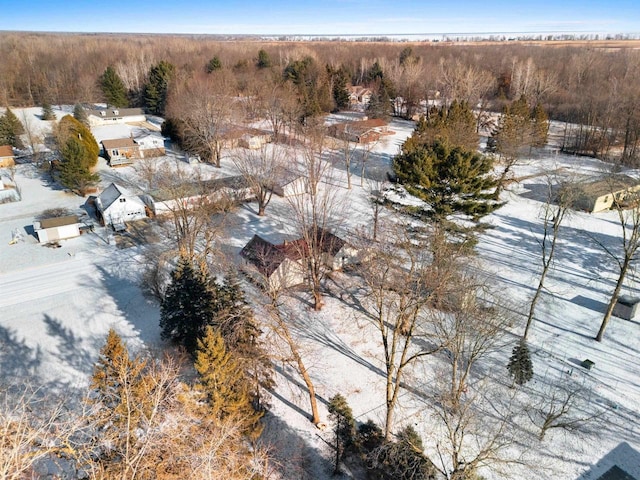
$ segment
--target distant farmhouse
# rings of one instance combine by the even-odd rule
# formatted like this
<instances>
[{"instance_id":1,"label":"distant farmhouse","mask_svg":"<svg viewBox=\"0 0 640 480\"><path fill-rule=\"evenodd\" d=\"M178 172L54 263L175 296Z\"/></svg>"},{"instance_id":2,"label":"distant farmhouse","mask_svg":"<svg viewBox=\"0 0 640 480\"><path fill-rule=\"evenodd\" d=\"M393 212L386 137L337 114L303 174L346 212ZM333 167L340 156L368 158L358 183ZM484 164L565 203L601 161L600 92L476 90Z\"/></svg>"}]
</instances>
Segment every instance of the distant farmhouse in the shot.
<instances>
[{"instance_id":1,"label":"distant farmhouse","mask_svg":"<svg viewBox=\"0 0 640 480\"><path fill-rule=\"evenodd\" d=\"M2 145L0 148L0 168L6 168L15 165L15 160L12 147L9 145Z\"/></svg>"},{"instance_id":2,"label":"distant farmhouse","mask_svg":"<svg viewBox=\"0 0 640 480\"><path fill-rule=\"evenodd\" d=\"M364 107L368 105L370 101L372 96L372 92L370 89L360 86L348 86L349 100L349 105L352 107Z\"/></svg>"},{"instance_id":3,"label":"distant farmhouse","mask_svg":"<svg viewBox=\"0 0 640 480\"><path fill-rule=\"evenodd\" d=\"M623 207L631 206L631 202L635 203L637 200L636 193L640 191L640 181L625 175L617 175L607 178L599 179L595 181L585 182L579 185L579 192L577 198L574 202L574 208L592 213L595 213L608 210L615 206L616 202Z\"/></svg>"},{"instance_id":4,"label":"distant farmhouse","mask_svg":"<svg viewBox=\"0 0 640 480\"><path fill-rule=\"evenodd\" d=\"M146 117L142 109L136 108L119 108L111 107L103 108L91 107L85 109L86 111L90 127L129 123L142 122L146 121Z\"/></svg>"}]
</instances>

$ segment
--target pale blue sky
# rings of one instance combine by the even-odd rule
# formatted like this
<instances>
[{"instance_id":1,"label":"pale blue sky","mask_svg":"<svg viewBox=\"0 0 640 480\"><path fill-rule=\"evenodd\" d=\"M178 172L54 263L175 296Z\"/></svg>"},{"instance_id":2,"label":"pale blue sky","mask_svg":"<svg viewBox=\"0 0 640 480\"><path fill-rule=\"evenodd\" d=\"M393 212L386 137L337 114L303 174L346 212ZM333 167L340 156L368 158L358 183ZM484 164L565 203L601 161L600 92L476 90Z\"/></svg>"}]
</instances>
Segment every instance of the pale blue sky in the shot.
<instances>
[{"instance_id":1,"label":"pale blue sky","mask_svg":"<svg viewBox=\"0 0 640 480\"><path fill-rule=\"evenodd\" d=\"M397 0L253 0L240 2L212 0L207 1L189 0L130 0L93 1L89 0L0 0L0 30L169 33L329 35L338 34L413 34L515 32L581 32L640 33L640 0L554 0L521 1L491 0L484 1L464 0L441 1Z\"/></svg>"}]
</instances>

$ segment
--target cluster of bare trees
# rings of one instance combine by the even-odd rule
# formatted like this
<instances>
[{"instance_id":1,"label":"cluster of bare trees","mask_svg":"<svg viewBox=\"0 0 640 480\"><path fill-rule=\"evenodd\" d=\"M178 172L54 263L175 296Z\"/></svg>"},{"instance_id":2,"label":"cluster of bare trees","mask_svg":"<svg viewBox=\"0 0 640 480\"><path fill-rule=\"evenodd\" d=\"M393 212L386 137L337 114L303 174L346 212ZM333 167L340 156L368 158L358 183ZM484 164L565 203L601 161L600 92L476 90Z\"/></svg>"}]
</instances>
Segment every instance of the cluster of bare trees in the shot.
<instances>
[{"instance_id":1,"label":"cluster of bare trees","mask_svg":"<svg viewBox=\"0 0 640 480\"><path fill-rule=\"evenodd\" d=\"M409 117L420 112L422 100L464 101L483 112L489 108L499 110L503 101L525 97L530 105L542 104L553 119L567 121L564 148L608 158L619 158L628 163L635 162L640 134L638 104L639 53L632 49L611 49L531 46L511 44L453 46L445 44L417 43L408 47L391 43L343 45L339 42L313 43L281 42L264 45L253 42L229 42L181 37L67 35L16 33L3 33L0 37L0 54L5 61L5 67L0 75L0 103L5 105L70 104L103 100L97 80L109 65L113 67L134 101L141 100L151 67L161 60L180 66L170 86L171 93L186 97L173 105L177 110L184 103L188 115L195 104L188 102L189 95L206 83L216 85L210 102L215 103L215 95L242 95L246 100L244 107L249 110L260 108L269 120L277 139L283 124L296 119L315 102L323 109L336 104L330 99L337 77L323 73L326 67L347 77L348 81L376 89L382 87L396 98L395 113ZM284 82L282 72L304 58L313 61L312 77L305 77L305 81L319 82L312 93L318 98L304 98L308 93L289 82ZM216 158L215 139L206 138L199 141L199 148L210 149L209 156ZM207 70L206 66L213 56L220 66L214 71ZM267 64L255 61L259 50L270 59ZM193 124L199 135L211 135ZM222 106L204 105L217 112Z\"/></svg>"}]
</instances>

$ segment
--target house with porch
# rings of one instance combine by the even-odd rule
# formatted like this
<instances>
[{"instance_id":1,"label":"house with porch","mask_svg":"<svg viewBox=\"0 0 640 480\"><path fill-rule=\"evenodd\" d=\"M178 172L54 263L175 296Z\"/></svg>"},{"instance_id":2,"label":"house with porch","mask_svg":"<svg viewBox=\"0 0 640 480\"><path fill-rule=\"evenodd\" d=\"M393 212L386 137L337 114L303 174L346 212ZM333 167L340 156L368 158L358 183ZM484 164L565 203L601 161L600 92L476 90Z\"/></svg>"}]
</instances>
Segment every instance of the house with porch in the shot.
<instances>
[{"instance_id":1,"label":"house with porch","mask_svg":"<svg viewBox=\"0 0 640 480\"><path fill-rule=\"evenodd\" d=\"M105 157L108 161L111 167L119 166L133 164L135 160L141 158L140 146L135 142L133 138L122 138L118 139L109 139L101 141Z\"/></svg>"}]
</instances>

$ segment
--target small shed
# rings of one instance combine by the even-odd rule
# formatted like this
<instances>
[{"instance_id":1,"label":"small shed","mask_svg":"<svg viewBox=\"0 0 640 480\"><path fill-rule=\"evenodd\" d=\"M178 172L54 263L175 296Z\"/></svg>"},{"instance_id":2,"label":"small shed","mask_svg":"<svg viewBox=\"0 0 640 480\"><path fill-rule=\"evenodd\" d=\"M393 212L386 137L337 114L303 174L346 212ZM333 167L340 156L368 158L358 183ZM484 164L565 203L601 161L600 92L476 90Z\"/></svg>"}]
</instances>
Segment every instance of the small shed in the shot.
<instances>
[{"instance_id":1,"label":"small shed","mask_svg":"<svg viewBox=\"0 0 640 480\"><path fill-rule=\"evenodd\" d=\"M141 158L140 149L139 145L131 138L123 138L119 139L102 140L103 149L110 166L115 166L132 164L134 160Z\"/></svg>"},{"instance_id":2,"label":"small shed","mask_svg":"<svg viewBox=\"0 0 640 480\"><path fill-rule=\"evenodd\" d=\"M308 192L308 179L301 174L291 171L287 171L273 184L272 191L277 195L283 197L290 197L303 194Z\"/></svg>"},{"instance_id":3,"label":"small shed","mask_svg":"<svg viewBox=\"0 0 640 480\"><path fill-rule=\"evenodd\" d=\"M617 300L613 311L613 315L620 318L627 320L632 320L636 319L638 313L640 302L640 298L627 295L621 295Z\"/></svg>"},{"instance_id":4,"label":"small shed","mask_svg":"<svg viewBox=\"0 0 640 480\"><path fill-rule=\"evenodd\" d=\"M46 243L80 236L80 224L77 216L73 215L68 216L49 218L34 222L33 227L40 243Z\"/></svg>"}]
</instances>

